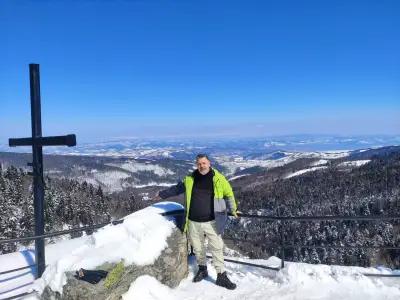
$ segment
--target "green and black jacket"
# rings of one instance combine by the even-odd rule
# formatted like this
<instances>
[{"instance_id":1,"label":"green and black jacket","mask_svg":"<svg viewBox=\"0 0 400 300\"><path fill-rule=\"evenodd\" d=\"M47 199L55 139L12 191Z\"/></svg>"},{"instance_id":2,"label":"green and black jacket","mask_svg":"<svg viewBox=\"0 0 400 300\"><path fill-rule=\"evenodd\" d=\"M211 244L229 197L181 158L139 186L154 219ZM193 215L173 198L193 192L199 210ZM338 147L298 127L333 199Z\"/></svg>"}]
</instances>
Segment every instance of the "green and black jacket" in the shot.
<instances>
[{"instance_id":1,"label":"green and black jacket","mask_svg":"<svg viewBox=\"0 0 400 300\"><path fill-rule=\"evenodd\" d=\"M214 211L217 230L219 234L223 233L227 220L227 213L233 213L237 211L237 206L231 186L227 179L219 172L215 169L212 168L213 176L214 200ZM182 181L168 189L159 192L159 196L163 199L185 193L185 217L184 232L187 232L189 211L194 181L193 172L185 177Z\"/></svg>"}]
</instances>

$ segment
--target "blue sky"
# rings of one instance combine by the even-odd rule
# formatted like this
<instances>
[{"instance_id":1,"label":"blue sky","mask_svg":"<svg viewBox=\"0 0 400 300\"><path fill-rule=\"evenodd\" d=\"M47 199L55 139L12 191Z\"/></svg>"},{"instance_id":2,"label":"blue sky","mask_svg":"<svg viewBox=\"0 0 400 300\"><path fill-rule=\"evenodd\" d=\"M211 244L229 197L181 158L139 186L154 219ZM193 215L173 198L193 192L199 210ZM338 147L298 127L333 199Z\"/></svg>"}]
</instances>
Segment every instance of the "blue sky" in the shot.
<instances>
[{"instance_id":1,"label":"blue sky","mask_svg":"<svg viewBox=\"0 0 400 300\"><path fill-rule=\"evenodd\" d=\"M0 71L0 143L6 143L7 137L28 136L30 132L30 116L28 63L40 63L41 73L43 134L48 135L76 133L80 141L120 136L215 135L231 134L240 136L294 134L400 134L400 1L157 1L22 1L1 0L0 5L1 66Z\"/></svg>"}]
</instances>

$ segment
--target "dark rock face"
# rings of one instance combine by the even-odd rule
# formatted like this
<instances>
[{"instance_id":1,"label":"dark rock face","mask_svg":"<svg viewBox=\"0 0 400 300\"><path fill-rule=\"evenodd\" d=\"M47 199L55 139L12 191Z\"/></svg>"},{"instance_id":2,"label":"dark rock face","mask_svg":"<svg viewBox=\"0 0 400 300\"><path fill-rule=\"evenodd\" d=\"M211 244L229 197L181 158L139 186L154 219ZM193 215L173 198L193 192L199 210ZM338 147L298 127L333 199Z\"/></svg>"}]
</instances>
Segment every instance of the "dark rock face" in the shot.
<instances>
[{"instance_id":1,"label":"dark rock face","mask_svg":"<svg viewBox=\"0 0 400 300\"><path fill-rule=\"evenodd\" d=\"M48 287L46 287L41 297L43 299L51 299L82 300L86 299L107 300L114 300L121 299L121 295L127 292L132 282L136 280L139 276L146 275L152 276L162 283L172 288L177 286L183 278L187 277L188 273L187 250L187 243L186 236L180 230L175 228L172 234L167 240L168 246L155 261L153 265L142 266L130 265L125 267L122 277L112 288L108 289L104 286L104 279L97 284L91 284L84 281L78 280L73 277L74 273L67 273L67 283L63 288L63 295L53 291ZM111 271L117 264L107 263L97 268L102 270Z\"/></svg>"}]
</instances>

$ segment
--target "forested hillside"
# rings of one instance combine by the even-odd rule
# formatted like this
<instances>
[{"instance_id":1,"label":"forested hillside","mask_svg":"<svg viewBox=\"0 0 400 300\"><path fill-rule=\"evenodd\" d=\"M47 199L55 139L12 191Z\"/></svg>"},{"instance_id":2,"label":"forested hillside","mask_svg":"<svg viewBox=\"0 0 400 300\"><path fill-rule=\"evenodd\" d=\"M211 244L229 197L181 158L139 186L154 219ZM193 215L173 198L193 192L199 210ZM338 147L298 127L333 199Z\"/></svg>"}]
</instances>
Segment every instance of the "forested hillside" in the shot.
<instances>
[{"instance_id":1,"label":"forested hillside","mask_svg":"<svg viewBox=\"0 0 400 300\"><path fill-rule=\"evenodd\" d=\"M101 187L94 187L86 182L80 183L74 180L68 179L52 179L47 177L45 180L45 231L50 232L79 226L96 224L109 221L112 216L121 216L141 208L141 202L136 202L134 195L112 199L103 193ZM34 219L32 183L32 178L22 170L12 166L5 169L0 169L0 239L5 239L29 236L34 235ZM19 245L13 244L4 244L0 246L0 253L6 253L15 251Z\"/></svg>"},{"instance_id":2,"label":"forested hillside","mask_svg":"<svg viewBox=\"0 0 400 300\"><path fill-rule=\"evenodd\" d=\"M232 181L239 208L244 213L269 215L294 216L312 216L329 215L352 216L387 216L400 215L400 151L398 147L359 152L352 156L328 160L318 160L318 158L300 158L288 164L241 177ZM227 238L237 238L248 242L235 242L234 246L243 253L253 258L264 258L273 255L281 256L279 247L282 233L287 245L308 245L308 249L293 247L285 251L285 260L308 262L366 266L380 264L399 267L400 251L390 250L362 249L358 246L374 247L379 246L400 246L399 227L399 221L375 221L371 222L337 221L301 222L267 222L257 219L240 218L231 222L225 234ZM130 188L123 191L107 194L100 188L87 183L60 177L46 177L45 215L46 219L46 233L67 228L100 223L123 216L152 203L145 200L141 190ZM10 166L0 170L0 239L33 235L33 205L31 179L23 170ZM1 245L1 253L15 251L19 245ZM155 187L149 192L148 197L163 187ZM333 249L328 246L351 248Z\"/></svg>"},{"instance_id":3,"label":"forested hillside","mask_svg":"<svg viewBox=\"0 0 400 300\"><path fill-rule=\"evenodd\" d=\"M378 156L374 156L369 163L359 167L344 168L340 161L332 162L326 168L286 179L281 177L273 181L258 182L254 185L237 186L236 193L240 208L243 212L270 215L293 216L316 216L325 215L358 216L382 215L389 216L400 215L400 153L397 151ZM349 249L305 249L295 248L285 250L286 260L320 263L329 263L366 266L378 263L393 266L400 266L398 251L390 250L383 251L357 248L357 246L400 246L400 238L398 234L399 222L393 221L389 222L379 221L368 222L342 221L296 222L284 222L283 227L277 222L267 222L259 220L245 218L233 222L227 235L233 237L255 241L255 246L248 243L238 243L239 248L252 257L265 257L272 254L279 255L279 249L274 247L280 244L280 235L282 230L286 244L295 245L322 246L349 246L355 248Z\"/></svg>"}]
</instances>

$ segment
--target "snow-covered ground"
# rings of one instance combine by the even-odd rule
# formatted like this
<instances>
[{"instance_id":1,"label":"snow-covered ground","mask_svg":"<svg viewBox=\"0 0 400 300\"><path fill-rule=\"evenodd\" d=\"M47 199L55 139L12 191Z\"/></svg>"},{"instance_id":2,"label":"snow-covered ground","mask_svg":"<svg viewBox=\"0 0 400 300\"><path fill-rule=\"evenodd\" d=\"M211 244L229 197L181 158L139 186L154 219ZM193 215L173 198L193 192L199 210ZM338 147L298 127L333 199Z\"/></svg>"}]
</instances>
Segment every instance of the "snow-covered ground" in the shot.
<instances>
[{"instance_id":1,"label":"snow-covered ground","mask_svg":"<svg viewBox=\"0 0 400 300\"><path fill-rule=\"evenodd\" d=\"M129 161L121 163L108 163L105 165L120 168L117 170L101 171L97 169L86 170L84 167L80 167L82 171L87 171L85 175L74 177L80 182L86 182L95 186L102 186L103 189L108 192L119 192L129 187L140 188L151 186L170 186L174 184L173 182L159 182L152 181L141 184L134 181L128 182L127 179L133 178L136 173L145 172L152 172L157 177L165 177L166 181L170 180L169 176L176 174L171 170L160 166L156 164L144 163L138 163L134 161Z\"/></svg>"},{"instance_id":2,"label":"snow-covered ground","mask_svg":"<svg viewBox=\"0 0 400 300\"><path fill-rule=\"evenodd\" d=\"M124 294L123 299L160 300L177 299L181 300L246 299L274 299L278 300L323 299L360 299L364 300L387 299L400 299L400 278L375 278L363 276L362 273L377 273L390 274L394 271L385 269L315 265L296 263L286 263L286 267L279 272L227 262L226 269L230 277L238 286L236 290L230 291L215 285L216 272L209 264L209 278L199 283L191 282L197 267L195 261L191 257L189 276L181 282L177 288L171 289L149 276L141 276L132 283L130 289ZM7 274L0 275L0 300L27 291L35 290L40 292L47 283L55 290L61 291L65 280L65 272L76 270L81 267L90 269L107 261L118 262L122 259L128 264L133 262L140 265L151 264L166 246L166 240L173 228L173 223L160 216L160 212L182 207L175 203L167 202L157 204L127 216L123 224L107 226L92 235L70 240L66 240L46 247L47 268L41 279L33 281L33 270L29 269ZM22 251L0 256L0 272L34 263L33 251ZM240 260L277 268L281 264L278 258L272 257L267 260L252 260L241 257ZM37 299L37 295L29 295L29 299Z\"/></svg>"},{"instance_id":3,"label":"snow-covered ground","mask_svg":"<svg viewBox=\"0 0 400 300\"><path fill-rule=\"evenodd\" d=\"M149 184L137 185L131 185L134 186L136 188L141 188L153 186L164 187L169 187L173 185L176 185L177 183L178 182L174 183L170 183L166 182L162 183L152 182L147 183Z\"/></svg>"},{"instance_id":4,"label":"snow-covered ground","mask_svg":"<svg viewBox=\"0 0 400 300\"><path fill-rule=\"evenodd\" d=\"M218 163L226 168L226 175L231 175L240 170L248 168L255 167L272 168L282 166L291 162L297 159L292 156L285 157L278 159L273 160L267 159L269 160L257 159L245 159L240 156L233 157L229 156L219 156L214 158Z\"/></svg>"},{"instance_id":5,"label":"snow-covered ground","mask_svg":"<svg viewBox=\"0 0 400 300\"><path fill-rule=\"evenodd\" d=\"M237 179L243 177L250 175L251 174L241 174L243 175L239 175L228 178L229 181L232 181Z\"/></svg>"},{"instance_id":6,"label":"snow-covered ground","mask_svg":"<svg viewBox=\"0 0 400 300\"><path fill-rule=\"evenodd\" d=\"M309 165L312 166L316 166L323 165L328 163L328 160L324 159L319 159L321 160L316 161Z\"/></svg>"},{"instance_id":7,"label":"snow-covered ground","mask_svg":"<svg viewBox=\"0 0 400 300\"><path fill-rule=\"evenodd\" d=\"M106 172L97 172L93 173L93 176L95 180L102 183L106 188L106 190L113 192L116 191L122 191L123 189L123 180L130 177L131 175L127 173L119 171L108 171Z\"/></svg>"},{"instance_id":8,"label":"snow-covered ground","mask_svg":"<svg viewBox=\"0 0 400 300\"><path fill-rule=\"evenodd\" d=\"M132 283L130 289L124 296L124 300L136 299L151 300L172 300L176 299L195 300L215 300L219 299L232 300L244 299L263 300L267 299L276 300L309 300L313 299L328 300L347 299L355 300L400 299L400 284L399 279L390 279L390 281L365 277L359 274L366 271L377 272L376 270L367 270L362 268L304 264L300 263L287 263L285 268L278 272L259 268L230 263L226 263L226 268L230 278L237 284L237 289L232 292L214 285L217 276L215 270L208 264L209 278L199 283L193 283L192 279L196 271L195 261L190 262L190 275L180 283L179 287L172 289L163 285L154 278L149 276L142 276ZM273 257L267 260L245 260L254 263L276 267L280 265L280 259Z\"/></svg>"},{"instance_id":9,"label":"snow-covered ground","mask_svg":"<svg viewBox=\"0 0 400 300\"><path fill-rule=\"evenodd\" d=\"M370 160L356 160L354 161L349 161L343 162L338 165L341 167L359 167L366 164L370 162Z\"/></svg>"},{"instance_id":10,"label":"snow-covered ground","mask_svg":"<svg viewBox=\"0 0 400 300\"><path fill-rule=\"evenodd\" d=\"M157 157L170 158L172 157L171 153L176 151L170 151L169 147L156 149L150 148L129 148L132 146L128 145L124 149L103 148L97 148L98 144L93 144L89 146L84 145L73 149L67 149L60 147L54 147L54 149L46 150L47 153L63 155L89 156L108 157L119 157L142 158L152 158Z\"/></svg>"},{"instance_id":11,"label":"snow-covered ground","mask_svg":"<svg viewBox=\"0 0 400 300\"><path fill-rule=\"evenodd\" d=\"M310 165L310 166L314 166L313 167L305 169L299 170L286 176L285 179L301 175L305 173L328 168L325 166L320 166L325 164L329 161L322 159L320 160L315 162ZM356 160L354 161L348 161L338 164L339 167L347 167L345 168L352 167L359 167L366 164L370 162L370 160Z\"/></svg>"},{"instance_id":12,"label":"snow-covered ground","mask_svg":"<svg viewBox=\"0 0 400 300\"><path fill-rule=\"evenodd\" d=\"M302 175L302 174L318 170L322 169L326 169L328 167L324 166L320 166L318 167L314 167L306 169L303 169L295 172L286 176L285 179L286 179L297 176Z\"/></svg>"},{"instance_id":13,"label":"snow-covered ground","mask_svg":"<svg viewBox=\"0 0 400 300\"><path fill-rule=\"evenodd\" d=\"M147 171L152 172L156 175L160 176L161 177L175 174L173 171L162 167L156 164L140 163L133 161L128 161L120 164L115 163L111 164L111 163L106 165L108 165L118 167L133 173L137 173L141 171Z\"/></svg>"}]
</instances>

